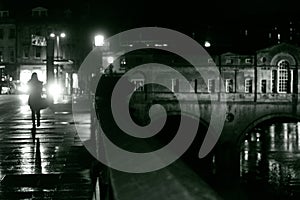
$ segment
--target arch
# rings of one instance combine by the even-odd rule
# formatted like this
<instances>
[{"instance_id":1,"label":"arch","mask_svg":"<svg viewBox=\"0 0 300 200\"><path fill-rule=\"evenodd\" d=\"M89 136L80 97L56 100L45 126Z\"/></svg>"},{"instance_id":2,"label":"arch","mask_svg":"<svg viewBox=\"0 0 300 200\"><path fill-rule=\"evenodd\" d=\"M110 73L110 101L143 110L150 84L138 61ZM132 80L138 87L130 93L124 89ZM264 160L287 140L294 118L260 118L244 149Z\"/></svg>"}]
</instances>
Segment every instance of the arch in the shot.
<instances>
[{"instance_id":1,"label":"arch","mask_svg":"<svg viewBox=\"0 0 300 200\"><path fill-rule=\"evenodd\" d=\"M142 71L139 70L135 72L131 75L131 78L141 79L145 79L146 78L146 74Z\"/></svg>"},{"instance_id":2,"label":"arch","mask_svg":"<svg viewBox=\"0 0 300 200\"><path fill-rule=\"evenodd\" d=\"M296 59L291 54L282 52L283 53L279 53L275 55L272 59L270 63L270 65L277 66L278 62L280 62L282 60L286 60L290 65L291 66L296 66L297 64Z\"/></svg>"},{"instance_id":3,"label":"arch","mask_svg":"<svg viewBox=\"0 0 300 200\"><path fill-rule=\"evenodd\" d=\"M258 119L253 120L255 121L250 122L248 126L240 133L237 139L237 141L236 143L239 150L246 136L246 133L252 130L260 124L264 122L268 121L272 119L281 119L296 120L300 121L300 116L290 115L292 114L280 113L272 113L274 114L269 114L261 117Z\"/></svg>"}]
</instances>

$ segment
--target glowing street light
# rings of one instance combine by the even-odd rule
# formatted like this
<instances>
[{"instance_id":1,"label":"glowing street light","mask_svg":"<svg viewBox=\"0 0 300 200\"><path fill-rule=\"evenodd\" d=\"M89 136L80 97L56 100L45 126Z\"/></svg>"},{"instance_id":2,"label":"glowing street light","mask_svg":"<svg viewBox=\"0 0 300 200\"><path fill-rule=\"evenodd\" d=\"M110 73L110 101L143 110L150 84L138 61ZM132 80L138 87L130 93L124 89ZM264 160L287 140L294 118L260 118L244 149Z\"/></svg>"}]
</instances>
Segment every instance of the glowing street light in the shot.
<instances>
[{"instance_id":1,"label":"glowing street light","mask_svg":"<svg viewBox=\"0 0 300 200\"><path fill-rule=\"evenodd\" d=\"M114 62L114 58L111 56L110 55L107 59L108 63L111 64Z\"/></svg>"},{"instance_id":2,"label":"glowing street light","mask_svg":"<svg viewBox=\"0 0 300 200\"><path fill-rule=\"evenodd\" d=\"M59 59L60 57L60 38L65 38L66 36L67 35L63 32L59 33L50 33L49 37L50 36L52 38L56 38L56 58Z\"/></svg>"},{"instance_id":3,"label":"glowing street light","mask_svg":"<svg viewBox=\"0 0 300 200\"><path fill-rule=\"evenodd\" d=\"M66 36L66 35L63 31L60 35L61 38L65 38Z\"/></svg>"},{"instance_id":4,"label":"glowing street light","mask_svg":"<svg viewBox=\"0 0 300 200\"><path fill-rule=\"evenodd\" d=\"M204 46L206 47L210 47L211 45L212 44L208 41L205 41Z\"/></svg>"},{"instance_id":5,"label":"glowing street light","mask_svg":"<svg viewBox=\"0 0 300 200\"><path fill-rule=\"evenodd\" d=\"M102 35L96 35L94 38L94 45L97 47L105 45L104 44L104 36Z\"/></svg>"},{"instance_id":6,"label":"glowing street light","mask_svg":"<svg viewBox=\"0 0 300 200\"><path fill-rule=\"evenodd\" d=\"M54 32L53 34L52 32L50 35L51 38L54 38L55 36Z\"/></svg>"}]
</instances>

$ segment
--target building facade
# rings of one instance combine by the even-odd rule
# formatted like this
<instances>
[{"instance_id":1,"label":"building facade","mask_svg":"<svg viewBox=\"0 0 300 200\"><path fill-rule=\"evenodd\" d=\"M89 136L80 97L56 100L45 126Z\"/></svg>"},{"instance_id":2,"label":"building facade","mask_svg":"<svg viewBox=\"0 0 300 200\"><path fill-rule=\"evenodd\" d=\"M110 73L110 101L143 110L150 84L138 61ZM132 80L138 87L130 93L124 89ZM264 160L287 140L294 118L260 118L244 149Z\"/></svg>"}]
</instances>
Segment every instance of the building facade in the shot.
<instances>
[{"instance_id":1,"label":"building facade","mask_svg":"<svg viewBox=\"0 0 300 200\"><path fill-rule=\"evenodd\" d=\"M157 53L141 51L136 51L135 53L119 56L115 54L115 61L110 65L107 64L108 57L103 56L103 62L104 66L110 66L103 72L107 74L123 74L136 66L149 63L153 66L152 72L138 72L130 77L136 91L151 93L155 92L160 93L166 93L170 92L186 94L193 92L199 94L198 99L203 100L248 101L259 102L274 101L293 102L298 101L298 92L300 88L299 79L300 47L285 43L281 43L267 48L256 51L252 54L242 55L229 52L219 55L213 55L198 66L201 73L206 74L205 78L195 71L193 66L181 59L176 59L176 56L162 53ZM168 71L160 71L160 67L155 70L157 63L164 64L172 67L181 74L185 76L185 80ZM150 79L155 82L163 83L165 87L161 87L150 85L145 85L146 79ZM106 55L114 56L111 52ZM215 70L217 66L218 71Z\"/></svg>"},{"instance_id":2,"label":"building facade","mask_svg":"<svg viewBox=\"0 0 300 200\"><path fill-rule=\"evenodd\" d=\"M43 7L37 7L27 12L10 16L8 10L4 10L0 11L0 60L3 78L7 77L18 82L25 83L29 80L32 73L36 72L40 80L47 84L47 59L52 56L53 58L53 72L56 83L59 84L65 94L69 94L78 88L77 71L85 55L81 47L81 34L75 21L71 19L71 10L58 14ZM47 49L49 43L53 43L53 50Z\"/></svg>"},{"instance_id":3,"label":"building facade","mask_svg":"<svg viewBox=\"0 0 300 200\"><path fill-rule=\"evenodd\" d=\"M14 20L10 18L10 14L8 10L2 10L4 11L0 11L0 63L1 77L1 81L5 81L6 79L10 79L16 75L16 25L15 20Z\"/></svg>"}]
</instances>

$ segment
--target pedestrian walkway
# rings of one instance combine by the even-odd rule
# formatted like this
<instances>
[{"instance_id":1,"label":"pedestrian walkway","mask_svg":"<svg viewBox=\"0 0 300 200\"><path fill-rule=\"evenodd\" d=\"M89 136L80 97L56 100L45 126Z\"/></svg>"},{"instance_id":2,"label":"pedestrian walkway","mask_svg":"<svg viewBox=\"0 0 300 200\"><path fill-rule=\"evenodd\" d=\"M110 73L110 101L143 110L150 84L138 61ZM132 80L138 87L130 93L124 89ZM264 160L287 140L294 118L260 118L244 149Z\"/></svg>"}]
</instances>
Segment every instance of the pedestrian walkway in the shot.
<instances>
[{"instance_id":1,"label":"pedestrian walkway","mask_svg":"<svg viewBox=\"0 0 300 200\"><path fill-rule=\"evenodd\" d=\"M31 126L31 113L29 107L22 100L14 103L17 105L9 107L6 114L0 114L0 178L1 182L0 187L0 200L23 199L78 199L83 200L92 198L93 188L90 173L91 162L94 160L83 145L76 132L75 123L80 126L88 128L89 124L88 117L84 116L82 122L74 122L70 108L70 104L55 106L41 111L41 126L34 130ZM18 98L15 95L10 98ZM89 138L87 130L87 139Z\"/></svg>"}]
</instances>

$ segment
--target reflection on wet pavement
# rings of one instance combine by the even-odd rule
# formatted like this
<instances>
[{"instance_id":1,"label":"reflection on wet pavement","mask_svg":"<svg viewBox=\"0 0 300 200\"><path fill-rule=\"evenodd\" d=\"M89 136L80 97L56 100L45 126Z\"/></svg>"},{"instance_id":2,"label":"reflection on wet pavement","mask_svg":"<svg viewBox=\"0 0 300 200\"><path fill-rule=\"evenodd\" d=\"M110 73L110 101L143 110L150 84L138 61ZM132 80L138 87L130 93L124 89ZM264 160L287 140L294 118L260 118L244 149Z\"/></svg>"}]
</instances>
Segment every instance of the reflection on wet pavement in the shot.
<instances>
[{"instance_id":1,"label":"reflection on wet pavement","mask_svg":"<svg viewBox=\"0 0 300 200\"><path fill-rule=\"evenodd\" d=\"M91 158L83 146L82 142L77 135L72 116L70 112L59 115L55 115L49 108L41 111L41 126L32 130L31 119L31 112L27 103L27 97L19 98L11 96L4 99L0 105L1 114L0 115L0 193L0 199L84 199L90 199L92 194L91 179L89 170Z\"/></svg>"},{"instance_id":2,"label":"reflection on wet pavement","mask_svg":"<svg viewBox=\"0 0 300 200\"><path fill-rule=\"evenodd\" d=\"M240 156L240 175L244 188L248 191L250 198L248 199L262 199L266 198L271 199L300 199L300 122L296 123L275 123L255 128L251 133L247 134L244 142Z\"/></svg>"}]
</instances>

